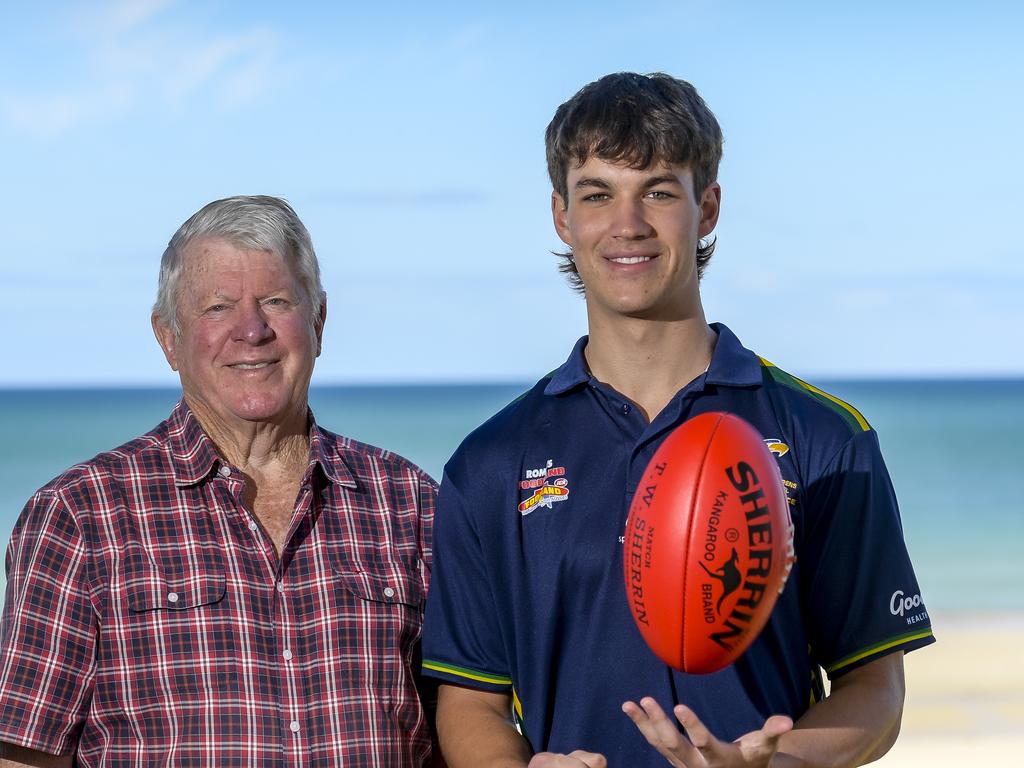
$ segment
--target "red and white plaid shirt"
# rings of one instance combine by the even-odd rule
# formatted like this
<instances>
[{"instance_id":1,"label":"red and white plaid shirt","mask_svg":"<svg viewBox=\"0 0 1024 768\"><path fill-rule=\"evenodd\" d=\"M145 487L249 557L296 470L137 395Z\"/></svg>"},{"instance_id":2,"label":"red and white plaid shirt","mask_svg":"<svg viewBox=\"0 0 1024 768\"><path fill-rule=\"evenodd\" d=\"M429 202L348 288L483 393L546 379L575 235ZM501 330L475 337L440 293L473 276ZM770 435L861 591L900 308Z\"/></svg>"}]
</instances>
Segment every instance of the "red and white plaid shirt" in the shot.
<instances>
[{"instance_id":1,"label":"red and white plaid shirt","mask_svg":"<svg viewBox=\"0 0 1024 768\"><path fill-rule=\"evenodd\" d=\"M430 569L430 536L436 486L425 473L396 455L311 427L310 458L285 546L278 559L270 539L242 504L244 480L237 469L226 464L183 402L149 434L71 469L36 493L16 524L7 558L8 584L0 634L0 740L51 753L75 751L80 766L371 766L386 768L421 765L430 751L429 732L414 678L422 610Z\"/></svg>"}]
</instances>

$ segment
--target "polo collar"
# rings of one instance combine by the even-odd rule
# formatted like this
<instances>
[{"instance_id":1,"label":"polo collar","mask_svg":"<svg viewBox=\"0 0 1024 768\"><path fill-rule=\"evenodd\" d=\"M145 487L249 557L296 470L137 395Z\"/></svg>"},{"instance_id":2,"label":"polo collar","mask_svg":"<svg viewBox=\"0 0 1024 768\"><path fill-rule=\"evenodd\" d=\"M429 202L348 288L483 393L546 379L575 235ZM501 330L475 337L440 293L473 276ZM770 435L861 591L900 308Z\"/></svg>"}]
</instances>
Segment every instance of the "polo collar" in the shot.
<instances>
[{"instance_id":1,"label":"polo collar","mask_svg":"<svg viewBox=\"0 0 1024 768\"><path fill-rule=\"evenodd\" d=\"M761 366L758 357L751 351L745 348L729 328L722 323L713 323L709 326L716 331L718 338L706 376L705 383L721 386L746 387L761 384ZM548 395L560 395L591 380L584 353L589 337L584 335L576 343L566 362L554 371L543 392Z\"/></svg>"}]
</instances>

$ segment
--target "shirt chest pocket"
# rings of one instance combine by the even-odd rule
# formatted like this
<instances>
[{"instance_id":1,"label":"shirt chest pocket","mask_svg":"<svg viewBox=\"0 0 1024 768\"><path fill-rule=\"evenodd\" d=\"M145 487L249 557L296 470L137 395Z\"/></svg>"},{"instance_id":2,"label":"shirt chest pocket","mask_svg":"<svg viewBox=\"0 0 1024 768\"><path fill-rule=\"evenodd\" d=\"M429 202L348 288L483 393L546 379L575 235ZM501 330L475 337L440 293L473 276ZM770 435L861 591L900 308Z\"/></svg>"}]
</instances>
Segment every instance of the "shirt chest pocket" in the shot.
<instances>
[{"instance_id":1,"label":"shirt chest pocket","mask_svg":"<svg viewBox=\"0 0 1024 768\"><path fill-rule=\"evenodd\" d=\"M396 697L407 695L413 684L412 675L414 656L421 633L424 594L416 565L400 562L369 562L356 565L342 557L333 557L332 561L333 589L335 604L336 637L343 638L347 647L340 660L346 688L374 690Z\"/></svg>"},{"instance_id":2,"label":"shirt chest pocket","mask_svg":"<svg viewBox=\"0 0 1024 768\"><path fill-rule=\"evenodd\" d=\"M124 561L120 619L112 627L120 653L125 655L125 695L144 700L180 701L187 697L194 701L212 700L220 691L233 689L237 683L237 662L234 620L224 565L218 552L198 558L186 558L182 552L162 559L159 565L141 546L130 546Z\"/></svg>"}]
</instances>

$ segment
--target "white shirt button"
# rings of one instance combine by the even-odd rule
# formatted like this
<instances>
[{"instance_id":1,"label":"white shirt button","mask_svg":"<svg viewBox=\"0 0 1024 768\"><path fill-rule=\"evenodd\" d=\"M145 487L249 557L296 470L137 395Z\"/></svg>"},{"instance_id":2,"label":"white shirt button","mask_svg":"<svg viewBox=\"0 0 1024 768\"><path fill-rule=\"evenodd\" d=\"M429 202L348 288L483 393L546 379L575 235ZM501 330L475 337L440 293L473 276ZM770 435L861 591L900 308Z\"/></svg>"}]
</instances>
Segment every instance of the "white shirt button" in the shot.
<instances>
[{"instance_id":1,"label":"white shirt button","mask_svg":"<svg viewBox=\"0 0 1024 768\"><path fill-rule=\"evenodd\" d=\"M179 595L175 592L170 592L167 596L167 600L172 603L176 603L179 599Z\"/></svg>"},{"instance_id":2,"label":"white shirt button","mask_svg":"<svg viewBox=\"0 0 1024 768\"><path fill-rule=\"evenodd\" d=\"M289 725L289 729L294 733L297 733L300 729L300 725L298 721L292 720Z\"/></svg>"},{"instance_id":3,"label":"white shirt button","mask_svg":"<svg viewBox=\"0 0 1024 768\"><path fill-rule=\"evenodd\" d=\"M231 474L231 468L225 465L223 465L219 468L218 473L223 477L229 477Z\"/></svg>"},{"instance_id":4,"label":"white shirt button","mask_svg":"<svg viewBox=\"0 0 1024 768\"><path fill-rule=\"evenodd\" d=\"M285 649L282 654L284 659L286 660L290 660L294 657L292 653L289 649Z\"/></svg>"},{"instance_id":5,"label":"white shirt button","mask_svg":"<svg viewBox=\"0 0 1024 768\"><path fill-rule=\"evenodd\" d=\"M250 531L254 531L255 532L258 528L258 524L254 521L250 520L248 523L248 527Z\"/></svg>"},{"instance_id":6,"label":"white shirt button","mask_svg":"<svg viewBox=\"0 0 1024 768\"><path fill-rule=\"evenodd\" d=\"M384 595L389 598L394 597L396 591L392 587L388 586L383 591Z\"/></svg>"},{"instance_id":7,"label":"white shirt button","mask_svg":"<svg viewBox=\"0 0 1024 768\"><path fill-rule=\"evenodd\" d=\"M276 588L278 592L283 593L285 588L284 587L283 582L277 582L276 584Z\"/></svg>"}]
</instances>

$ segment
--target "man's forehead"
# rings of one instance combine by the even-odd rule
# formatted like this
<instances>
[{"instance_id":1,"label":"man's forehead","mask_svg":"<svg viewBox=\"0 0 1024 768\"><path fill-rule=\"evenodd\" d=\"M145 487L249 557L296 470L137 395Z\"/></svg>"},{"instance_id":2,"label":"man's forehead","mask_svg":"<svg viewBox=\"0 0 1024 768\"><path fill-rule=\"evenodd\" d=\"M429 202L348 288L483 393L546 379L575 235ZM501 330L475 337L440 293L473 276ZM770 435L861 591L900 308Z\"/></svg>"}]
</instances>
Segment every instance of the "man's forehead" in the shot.
<instances>
[{"instance_id":1,"label":"man's forehead","mask_svg":"<svg viewBox=\"0 0 1024 768\"><path fill-rule=\"evenodd\" d=\"M295 283L297 279L293 266L271 249L252 248L232 241L226 238L205 236L188 243L181 251L182 265L180 281L183 289L189 292L209 293L220 290L224 284L241 280L248 282L255 280L262 283L273 282Z\"/></svg>"},{"instance_id":2,"label":"man's forehead","mask_svg":"<svg viewBox=\"0 0 1024 768\"><path fill-rule=\"evenodd\" d=\"M273 254L273 250L268 248L256 248L226 236L214 235L202 235L191 240L183 247L181 252L184 265L200 264L213 258L229 256L229 257L244 258L249 255L264 256Z\"/></svg>"}]
</instances>

